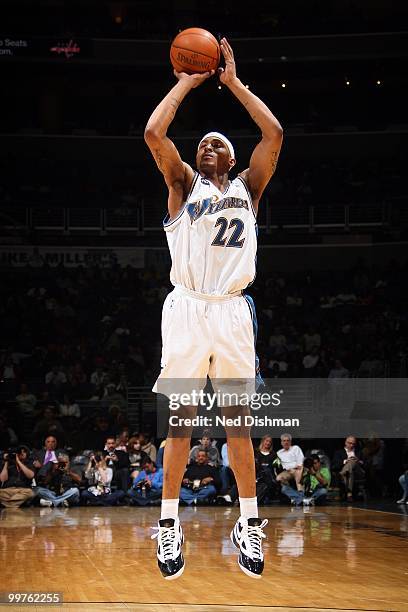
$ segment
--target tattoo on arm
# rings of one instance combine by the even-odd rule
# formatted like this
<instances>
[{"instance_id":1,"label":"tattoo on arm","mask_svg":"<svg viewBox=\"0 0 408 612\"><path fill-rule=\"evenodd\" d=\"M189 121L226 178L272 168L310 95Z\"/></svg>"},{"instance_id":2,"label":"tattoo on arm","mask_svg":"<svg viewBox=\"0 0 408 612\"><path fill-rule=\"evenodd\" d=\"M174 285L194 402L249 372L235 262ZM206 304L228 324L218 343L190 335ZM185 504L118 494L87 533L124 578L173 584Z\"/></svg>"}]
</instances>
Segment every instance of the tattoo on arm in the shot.
<instances>
[{"instance_id":1,"label":"tattoo on arm","mask_svg":"<svg viewBox=\"0 0 408 612\"><path fill-rule=\"evenodd\" d=\"M170 103L172 117L174 118L174 117L179 106L181 102L181 101L176 98L171 98Z\"/></svg>"},{"instance_id":2,"label":"tattoo on arm","mask_svg":"<svg viewBox=\"0 0 408 612\"><path fill-rule=\"evenodd\" d=\"M154 154L158 168L162 171L162 158L161 154L160 149L155 149L154 152Z\"/></svg>"},{"instance_id":3,"label":"tattoo on arm","mask_svg":"<svg viewBox=\"0 0 408 612\"><path fill-rule=\"evenodd\" d=\"M270 164L271 162L271 170L272 174L275 172L277 164L279 153L278 151L273 151L271 157Z\"/></svg>"}]
</instances>

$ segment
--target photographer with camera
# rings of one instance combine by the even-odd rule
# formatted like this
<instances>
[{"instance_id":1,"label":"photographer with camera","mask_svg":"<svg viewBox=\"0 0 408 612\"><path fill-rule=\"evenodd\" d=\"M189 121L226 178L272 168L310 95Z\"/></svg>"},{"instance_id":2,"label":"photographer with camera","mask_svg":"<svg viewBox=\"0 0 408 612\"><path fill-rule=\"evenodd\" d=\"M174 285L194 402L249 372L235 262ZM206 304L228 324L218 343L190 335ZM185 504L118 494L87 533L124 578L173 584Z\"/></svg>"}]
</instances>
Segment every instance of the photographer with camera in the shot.
<instances>
[{"instance_id":1,"label":"photographer with camera","mask_svg":"<svg viewBox=\"0 0 408 612\"><path fill-rule=\"evenodd\" d=\"M197 452L195 462L188 465L183 478L180 493L180 500L186 504L190 505L208 501L210 498L215 496L217 491L222 486L218 469L208 464L208 454L206 450L202 449Z\"/></svg>"},{"instance_id":2,"label":"photographer with camera","mask_svg":"<svg viewBox=\"0 0 408 612\"><path fill-rule=\"evenodd\" d=\"M155 503L161 499L163 482L163 468L157 468L155 463L147 456L142 466L142 470L134 480L132 487L128 491L128 496L130 499L132 504L144 506L147 505L155 505Z\"/></svg>"},{"instance_id":3,"label":"photographer with camera","mask_svg":"<svg viewBox=\"0 0 408 612\"><path fill-rule=\"evenodd\" d=\"M40 505L50 507L78 505L80 496L79 489L82 479L80 475L71 470L69 456L63 452L57 455L57 462L50 462L51 467L48 471L40 480L40 485L36 489L36 495L40 497Z\"/></svg>"},{"instance_id":4,"label":"photographer with camera","mask_svg":"<svg viewBox=\"0 0 408 612\"><path fill-rule=\"evenodd\" d=\"M117 504L125 495L125 491L121 490L111 491L111 484L113 476L113 472L112 468L108 467L105 458L102 453L91 453L88 465L85 471L85 477L90 485L88 489L82 492L81 497L85 505L112 506Z\"/></svg>"},{"instance_id":5,"label":"photographer with camera","mask_svg":"<svg viewBox=\"0 0 408 612\"><path fill-rule=\"evenodd\" d=\"M35 496L32 486L32 480L35 475L35 470L33 464L28 460L29 450L26 446L22 445L14 449L9 449L3 456L3 463L0 475L0 481L1 485L0 492L0 504L6 507L19 507L26 502Z\"/></svg>"},{"instance_id":6,"label":"photographer with camera","mask_svg":"<svg viewBox=\"0 0 408 612\"><path fill-rule=\"evenodd\" d=\"M113 473L112 481L114 485L125 493L127 491L129 484L129 469L130 465L128 452L116 450L116 441L115 437L107 437L104 450L101 454L105 457L107 467L111 469Z\"/></svg>"},{"instance_id":7,"label":"photographer with camera","mask_svg":"<svg viewBox=\"0 0 408 612\"><path fill-rule=\"evenodd\" d=\"M325 503L331 480L331 474L329 468L322 465L319 455L312 454L304 460L302 477L303 491L296 490L286 484L282 485L282 493L289 497L293 505L300 505L309 506L315 503L321 504Z\"/></svg>"}]
</instances>

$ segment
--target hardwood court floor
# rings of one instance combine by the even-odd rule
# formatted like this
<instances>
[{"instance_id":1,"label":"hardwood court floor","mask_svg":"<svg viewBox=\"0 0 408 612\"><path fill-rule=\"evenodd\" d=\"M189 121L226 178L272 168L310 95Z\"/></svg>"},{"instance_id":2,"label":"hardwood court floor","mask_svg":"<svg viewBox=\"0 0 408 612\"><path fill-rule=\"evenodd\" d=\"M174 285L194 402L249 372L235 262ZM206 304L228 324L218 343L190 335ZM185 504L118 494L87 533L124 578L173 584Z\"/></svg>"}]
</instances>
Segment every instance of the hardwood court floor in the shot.
<instances>
[{"instance_id":1,"label":"hardwood court floor","mask_svg":"<svg viewBox=\"0 0 408 612\"><path fill-rule=\"evenodd\" d=\"M238 514L238 508L181 508L180 515L186 538L184 549L186 564L184 575L176 581L164 581L157 570L155 552L156 540L150 540L151 526L155 525L159 514L159 508L77 508L63 509L33 508L14 510L5 509L0 512L0 550L1 558L0 591L63 592L65 604L57 609L81 611L130 610L145 612L225 612L282 611L355 610L408 611L408 516L347 507L311 508L306 514L302 508L266 507L260 509L260 515L269 519L264 549L266 566L262 580L252 580L238 569L236 552L229 539L229 534ZM9 606L4 610L53 610L46 606Z\"/></svg>"}]
</instances>

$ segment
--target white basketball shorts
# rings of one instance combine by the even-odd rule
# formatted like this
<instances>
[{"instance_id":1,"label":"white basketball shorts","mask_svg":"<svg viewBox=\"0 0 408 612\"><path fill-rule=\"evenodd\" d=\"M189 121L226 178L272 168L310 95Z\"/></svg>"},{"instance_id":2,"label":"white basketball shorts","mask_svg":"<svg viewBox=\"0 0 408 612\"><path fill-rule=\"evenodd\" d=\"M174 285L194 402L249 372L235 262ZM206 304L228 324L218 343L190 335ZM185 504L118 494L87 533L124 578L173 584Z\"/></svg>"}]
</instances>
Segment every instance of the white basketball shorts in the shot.
<instances>
[{"instance_id":1,"label":"white basketball shorts","mask_svg":"<svg viewBox=\"0 0 408 612\"><path fill-rule=\"evenodd\" d=\"M188 381L187 379L202 382L204 386L208 376L211 380L222 380L227 382L232 379L253 382L255 378L255 350L253 316L251 307L241 292L224 296L214 296L197 293L178 285L165 299L162 312L162 344L161 372L153 388L154 392L168 394L164 390L167 383L172 384L167 379Z\"/></svg>"}]
</instances>

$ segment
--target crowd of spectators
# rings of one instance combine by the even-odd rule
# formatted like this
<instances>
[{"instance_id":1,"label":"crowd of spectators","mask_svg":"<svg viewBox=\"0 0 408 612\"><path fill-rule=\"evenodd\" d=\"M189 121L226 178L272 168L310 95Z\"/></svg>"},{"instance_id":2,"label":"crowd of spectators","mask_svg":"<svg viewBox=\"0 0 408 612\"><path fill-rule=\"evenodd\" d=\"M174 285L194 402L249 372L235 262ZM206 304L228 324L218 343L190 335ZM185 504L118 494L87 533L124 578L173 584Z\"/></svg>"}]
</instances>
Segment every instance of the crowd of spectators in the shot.
<instances>
[{"instance_id":1,"label":"crowd of spectators","mask_svg":"<svg viewBox=\"0 0 408 612\"><path fill-rule=\"evenodd\" d=\"M1 277L0 320L1 341L0 376L3 394L7 391L21 414L34 419L30 424L41 438L44 428L38 417L51 418L41 412L47 400L52 400L65 429L75 429L83 418L78 400L90 400L116 406L121 412L125 408L128 386L151 385L159 370L161 346L160 329L161 306L170 288L167 271L152 269L122 268L115 264L104 268L96 266L71 268L47 266L37 251L27 267L3 268ZM262 374L266 377L287 376L349 377L384 373L386 365L396 368L387 374L398 376L406 363L408 334L407 313L407 288L400 282L407 272L407 266L390 259L384 266L369 266L361 259L347 270L305 271L290 274L260 270L256 283L248 290L255 300L259 327L257 347ZM28 380L35 382L35 391L27 384Z\"/></svg>"},{"instance_id":2,"label":"crowd of spectators","mask_svg":"<svg viewBox=\"0 0 408 612\"><path fill-rule=\"evenodd\" d=\"M161 306L170 288L166 272L150 269L107 267L50 268L37 253L26 268L3 268L0 283L0 336L2 340L0 363L0 449L5 451L20 444L39 449L48 435L57 437L62 452L70 454L89 449L97 453L105 448L108 436L112 437L110 444L129 455L123 478L135 479L143 463L145 474L155 474L154 481L161 482L155 466L145 464L147 456L156 464L156 449L149 433L128 437L132 430L127 411L128 387L150 388L159 371L161 347L160 328ZM339 378L383 376L406 377L408 352L407 289L401 281L408 269L396 261L388 261L382 267L370 266L360 259L348 270L306 271L291 274L261 271L250 292L255 297L259 326L257 349L263 378L304 377ZM203 446L193 447L190 458L197 464L219 469L219 481L214 480L224 491L232 485L224 454L204 441ZM377 470L366 463L368 477L376 483ZM109 488L110 466L107 462L104 487ZM263 468L268 464L265 453L261 456ZM192 481L197 480L192 473L185 477ZM140 497L141 491L135 491L134 498ZM123 481L120 490L127 492ZM184 499L192 499L188 491Z\"/></svg>"},{"instance_id":3,"label":"crowd of spectators","mask_svg":"<svg viewBox=\"0 0 408 612\"><path fill-rule=\"evenodd\" d=\"M81 208L85 211L92 208L107 208L116 213L117 221L126 226L128 216L144 207L144 226L160 228L163 220L163 204L166 199L163 184L157 178L154 166L146 163L142 166L149 192L141 188L137 166L75 160L67 160L62 164L44 153L35 160L19 155L18 161L11 155L0 158L0 203L10 211L12 207L30 206L59 208L64 207ZM259 225L265 225L266 209L270 206L270 222L278 225L280 221L276 211L281 205L287 213L312 205L322 210L326 218L337 204L357 206L370 215L370 207L384 203L397 202L403 207L407 193L406 183L404 179L404 160L367 158L359 161L338 157L319 162L296 162L283 159L276 174L265 191L259 213ZM371 221L368 216L362 220Z\"/></svg>"},{"instance_id":4,"label":"crowd of spectators","mask_svg":"<svg viewBox=\"0 0 408 612\"><path fill-rule=\"evenodd\" d=\"M160 505L163 483L163 462L166 440L162 442L159 449L142 434L130 433L126 427L116 436L108 434L99 444L75 454L60 446L55 435L48 434L41 448L30 448L23 444L1 451L0 480L0 504L6 507L17 507L32 503L47 507L78 505L106 506L129 505L137 506ZM361 499L366 500L367 491L377 497L385 497L389 483L389 465L386 460L386 443L375 435L359 442L352 434L345 439L343 447L336 449L331 460L325 450L309 448L305 454L300 446L293 444L291 434L281 434L281 448L275 453L272 436L266 434L254 448L257 496L260 504L289 500L295 506L327 503L331 484L335 481L338 500L349 502ZM238 502L238 491L233 472L229 466L227 441L219 448L209 434L205 434L191 450L181 484L180 503L190 505L215 503L231 505ZM398 478L403 494L397 504L408 504L407 471L408 438L402 448L400 459L404 471Z\"/></svg>"}]
</instances>

